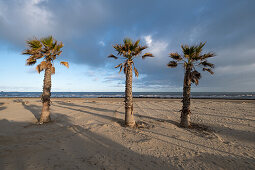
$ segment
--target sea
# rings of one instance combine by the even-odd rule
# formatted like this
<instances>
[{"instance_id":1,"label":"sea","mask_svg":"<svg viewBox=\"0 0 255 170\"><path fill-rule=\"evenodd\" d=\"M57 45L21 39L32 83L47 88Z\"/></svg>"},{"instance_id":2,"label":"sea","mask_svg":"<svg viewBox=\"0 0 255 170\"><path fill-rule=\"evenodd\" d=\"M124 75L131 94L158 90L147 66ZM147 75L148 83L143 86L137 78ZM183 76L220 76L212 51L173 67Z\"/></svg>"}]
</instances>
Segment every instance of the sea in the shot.
<instances>
[{"instance_id":1,"label":"sea","mask_svg":"<svg viewBox=\"0 0 255 170\"><path fill-rule=\"evenodd\" d=\"M234 99L251 100L255 100L255 92L192 92L191 94L191 98L206 99ZM125 94L124 92L52 92L50 97L57 98L122 98L126 95ZM133 92L133 97L138 98L182 98L182 93L180 92ZM20 97L25 98L29 98L40 97L42 93L40 92L0 92L0 98L8 97L9 98L18 98Z\"/></svg>"}]
</instances>

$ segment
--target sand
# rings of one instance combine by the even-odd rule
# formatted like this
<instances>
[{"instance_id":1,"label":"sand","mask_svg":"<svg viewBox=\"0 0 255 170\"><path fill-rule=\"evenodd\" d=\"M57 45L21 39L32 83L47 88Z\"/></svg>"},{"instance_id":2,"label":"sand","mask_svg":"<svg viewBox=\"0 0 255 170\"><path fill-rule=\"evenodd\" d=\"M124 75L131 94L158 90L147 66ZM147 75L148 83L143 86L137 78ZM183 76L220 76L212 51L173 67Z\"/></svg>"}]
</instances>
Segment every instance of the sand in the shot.
<instances>
[{"instance_id":1,"label":"sand","mask_svg":"<svg viewBox=\"0 0 255 170\"><path fill-rule=\"evenodd\" d=\"M35 124L40 114L41 107L40 98L0 98L0 169L30 169L36 170L45 169L148 169L250 169L255 169L255 101L227 100L192 100L192 110L191 121L196 124L194 129L185 129L178 127L181 105L181 100L175 99L135 99L134 103L135 117L141 128L135 129L123 127L124 109L123 99L76 99L60 98L52 99L52 123L41 125Z\"/></svg>"}]
</instances>

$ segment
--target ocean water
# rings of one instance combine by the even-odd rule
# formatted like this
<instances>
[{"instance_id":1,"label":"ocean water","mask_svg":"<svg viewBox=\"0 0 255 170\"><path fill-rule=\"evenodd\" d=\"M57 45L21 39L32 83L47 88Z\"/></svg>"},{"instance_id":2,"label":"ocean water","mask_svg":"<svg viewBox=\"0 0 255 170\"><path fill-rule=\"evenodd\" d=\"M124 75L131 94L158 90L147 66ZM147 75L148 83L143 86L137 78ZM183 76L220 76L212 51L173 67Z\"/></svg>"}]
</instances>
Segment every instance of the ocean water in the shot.
<instances>
[{"instance_id":1,"label":"ocean water","mask_svg":"<svg viewBox=\"0 0 255 170\"><path fill-rule=\"evenodd\" d=\"M110 98L120 98L125 96L125 92L52 92L50 97L59 98ZM217 99L244 99L255 100L255 92L192 92L191 95L192 98L198 98ZM133 92L133 96L139 98L180 98L182 97L182 93L180 92ZM40 92L0 92L0 98L7 97L40 97L42 93Z\"/></svg>"}]
</instances>

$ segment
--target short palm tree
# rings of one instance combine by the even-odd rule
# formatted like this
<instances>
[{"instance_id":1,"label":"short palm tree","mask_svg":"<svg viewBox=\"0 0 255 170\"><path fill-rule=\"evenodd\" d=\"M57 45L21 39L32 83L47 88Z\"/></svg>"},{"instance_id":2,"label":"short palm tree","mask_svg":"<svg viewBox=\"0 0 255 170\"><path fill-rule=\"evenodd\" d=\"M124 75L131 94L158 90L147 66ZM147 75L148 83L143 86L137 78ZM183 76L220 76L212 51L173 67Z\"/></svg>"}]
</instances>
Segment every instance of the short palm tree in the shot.
<instances>
[{"instance_id":1,"label":"short palm tree","mask_svg":"<svg viewBox=\"0 0 255 170\"><path fill-rule=\"evenodd\" d=\"M40 64L37 65L36 70L37 70L39 74L41 71L45 71L44 77L43 92L41 98L43 105L39 123L42 124L50 121L50 112L49 108L50 104L51 88L51 75L55 73L54 60L62 53L61 48L64 46L62 42L57 42L52 36L48 36L50 37L43 38L39 40L35 38L31 40L27 40L26 42L28 46L28 49L24 50L25 51L21 54L28 55L29 55L29 57L26 61L27 66L28 65L34 65L39 59L43 59ZM68 68L69 66L68 62L60 62L60 63Z\"/></svg>"},{"instance_id":2,"label":"short palm tree","mask_svg":"<svg viewBox=\"0 0 255 170\"><path fill-rule=\"evenodd\" d=\"M132 86L132 77L133 71L132 71L134 68L135 75L137 78L139 74L134 64L133 60L137 57L141 55L142 51L146 49L148 47L139 45L140 40L135 41L137 42L132 42L132 40L128 38L123 39L124 44L117 44L112 47L116 50L117 54L125 61L114 67L116 68L120 68L120 73L123 70L126 76L125 95L125 125L130 127L134 127L136 125L133 114L133 107ZM144 53L146 54L142 55L142 59L146 58L147 57L152 57L154 56L150 53ZM112 54L107 57L117 59L119 58Z\"/></svg>"},{"instance_id":3,"label":"short palm tree","mask_svg":"<svg viewBox=\"0 0 255 170\"><path fill-rule=\"evenodd\" d=\"M168 66L172 68L176 67L179 64L183 64L185 71L183 89L183 106L181 112L181 119L180 126L185 128L190 127L190 99L191 83L195 83L195 85L198 85L201 74L196 69L200 67L203 71L206 71L212 74L215 73L211 70L214 68L214 64L208 62L207 59L215 56L215 54L210 52L205 54L202 54L202 50L205 44L206 43L200 43L199 45L193 46L183 45L181 46L183 54L183 56L177 53L170 53L169 55L173 60L168 63Z\"/></svg>"}]
</instances>

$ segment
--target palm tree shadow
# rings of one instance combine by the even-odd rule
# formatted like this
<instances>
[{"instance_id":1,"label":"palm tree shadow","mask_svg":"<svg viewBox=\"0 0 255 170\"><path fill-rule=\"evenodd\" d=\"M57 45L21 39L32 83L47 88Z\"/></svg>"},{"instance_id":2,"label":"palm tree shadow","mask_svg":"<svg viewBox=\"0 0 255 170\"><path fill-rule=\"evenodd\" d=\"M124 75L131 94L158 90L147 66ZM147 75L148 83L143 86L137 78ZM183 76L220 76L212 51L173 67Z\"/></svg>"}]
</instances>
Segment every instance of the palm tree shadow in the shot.
<instances>
[{"instance_id":1,"label":"palm tree shadow","mask_svg":"<svg viewBox=\"0 0 255 170\"><path fill-rule=\"evenodd\" d=\"M105 115L103 115L82 110L78 109L71 108L71 105L72 106L85 108L88 109L97 111L101 112L118 113L124 115L124 112L119 112L121 111L107 109L103 108L99 108L90 106L78 105L73 103L69 103L61 101L59 101L55 102L61 105L66 105L64 106L57 106L60 107L67 108L73 110L79 111L91 114L94 114L101 117L106 118L110 120L116 121L118 123L122 126L126 126L124 125L124 121L121 119L117 119L117 118ZM159 118L157 118L149 116L138 114L134 114L135 116L136 117L148 119L153 120L159 122L166 122L174 125L179 127L179 123L175 121L171 120L167 120ZM149 128L154 126L148 125L148 123L141 121L137 121L139 127L141 127L140 125L142 124ZM64 107L66 106L70 106L70 107Z\"/></svg>"},{"instance_id":2,"label":"palm tree shadow","mask_svg":"<svg viewBox=\"0 0 255 170\"><path fill-rule=\"evenodd\" d=\"M71 110L80 112L95 116L103 118L108 120L113 121L121 125L121 126L125 126L123 120L112 116L110 116L103 114L99 114L94 112L82 110L83 109L77 109L70 106L74 106L86 108L89 108L96 111L107 112L111 112L113 113L117 111L115 110L110 110L98 108L83 106L78 105L70 103L62 102L57 102L58 104L59 105L53 104L52 105L63 108Z\"/></svg>"},{"instance_id":3,"label":"palm tree shadow","mask_svg":"<svg viewBox=\"0 0 255 170\"><path fill-rule=\"evenodd\" d=\"M41 107L40 107L36 105L31 104L29 106L28 103L27 103L22 100L21 102L24 108L29 111L34 115L38 122L40 119L41 111Z\"/></svg>"},{"instance_id":4,"label":"palm tree shadow","mask_svg":"<svg viewBox=\"0 0 255 170\"><path fill-rule=\"evenodd\" d=\"M122 112L120 112L116 110L113 110L101 108L88 106L86 105L87 106L83 105L78 105L73 103L69 103L61 101L56 101L56 103L63 105L70 106L83 107L84 108L93 110L101 112L108 112L112 113L113 112L117 112L121 114L125 114ZM93 103L95 102L90 102Z\"/></svg>"},{"instance_id":5,"label":"palm tree shadow","mask_svg":"<svg viewBox=\"0 0 255 170\"><path fill-rule=\"evenodd\" d=\"M1 102L0 105L0 111L3 110L4 110L8 107L2 105L6 104Z\"/></svg>"},{"instance_id":6,"label":"palm tree shadow","mask_svg":"<svg viewBox=\"0 0 255 170\"><path fill-rule=\"evenodd\" d=\"M0 131L2 135L1 137L2 145L0 149L0 169L151 169L177 169L173 165L153 156L145 155L135 152L110 139L93 132L86 128L76 124L75 125L71 122L69 117L65 115L57 113L53 113L58 118L57 122L49 124L37 125L30 126L23 128L21 123L5 120L0 120ZM9 132L4 131L14 126L20 129L17 134L15 131ZM18 150L16 148L22 148L22 153ZM15 138L10 138L10 136L15 136ZM22 140L14 140L17 138Z\"/></svg>"}]
</instances>

